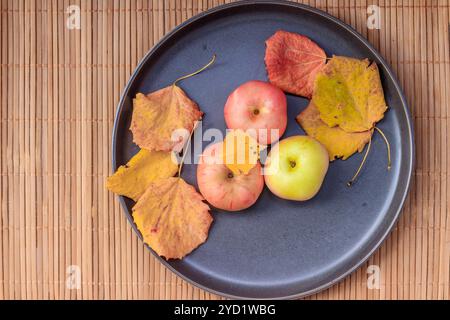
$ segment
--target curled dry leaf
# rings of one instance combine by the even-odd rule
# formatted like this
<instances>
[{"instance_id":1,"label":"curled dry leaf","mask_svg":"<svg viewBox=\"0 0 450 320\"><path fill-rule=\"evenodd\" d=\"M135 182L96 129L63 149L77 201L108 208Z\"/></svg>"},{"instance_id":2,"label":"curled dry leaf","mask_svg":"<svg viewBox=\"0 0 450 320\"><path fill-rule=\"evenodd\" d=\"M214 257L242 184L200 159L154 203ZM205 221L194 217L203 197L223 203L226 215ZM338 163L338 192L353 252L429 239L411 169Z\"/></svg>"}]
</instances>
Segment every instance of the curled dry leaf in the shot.
<instances>
[{"instance_id":1,"label":"curled dry leaf","mask_svg":"<svg viewBox=\"0 0 450 320\"><path fill-rule=\"evenodd\" d=\"M334 56L317 75L314 90L314 94L312 100L319 110L321 119L330 127L338 126L346 132L361 132L373 129L375 123L382 119L387 108L380 79L379 72L376 63L371 63L366 59L361 60L353 58Z\"/></svg>"},{"instance_id":2,"label":"curled dry leaf","mask_svg":"<svg viewBox=\"0 0 450 320\"><path fill-rule=\"evenodd\" d=\"M305 36L298 34L279 30L266 41L266 45L265 62L270 82L284 91L309 98L313 95L314 81L319 70L325 65L326 57L324 50L311 40Z\"/></svg>"},{"instance_id":3,"label":"curled dry leaf","mask_svg":"<svg viewBox=\"0 0 450 320\"><path fill-rule=\"evenodd\" d=\"M201 244L206 241L211 223L213 219L209 212L209 206L203 202L203 197L196 191L194 187L188 184L182 179L178 177L170 177L172 178L159 179L152 182L133 208L133 217L137 227L142 234L144 242L148 244L158 255L163 256L167 259L180 259L191 252Z\"/></svg>"},{"instance_id":4,"label":"curled dry leaf","mask_svg":"<svg viewBox=\"0 0 450 320\"><path fill-rule=\"evenodd\" d=\"M146 95L138 93L133 101L134 106L131 124L130 128L133 134L133 141L139 146L148 150L175 151L180 151L184 143L184 138L182 134L176 135L177 130L184 130L184 132L191 132L195 122L201 118L203 113L199 109L197 104L188 97L182 89L175 85L172 85L167 87Z\"/></svg>"},{"instance_id":5,"label":"curled dry leaf","mask_svg":"<svg viewBox=\"0 0 450 320\"><path fill-rule=\"evenodd\" d=\"M178 169L178 165L171 157L171 152L155 151L149 151L142 148L137 154L132 157L126 165L120 166L114 174L107 178L106 187L114 193L128 197L136 201L140 198L151 182L157 179L170 177L174 176Z\"/></svg>"},{"instance_id":6,"label":"curled dry leaf","mask_svg":"<svg viewBox=\"0 0 450 320\"><path fill-rule=\"evenodd\" d=\"M315 138L325 146L329 154L330 160L331 161L341 157L344 161L357 151L361 152L366 144L370 141L373 131L368 131L353 133L348 133L338 127L330 127L321 120L319 111L312 101L307 108L298 115L296 119L297 121L308 135Z\"/></svg>"}]
</instances>

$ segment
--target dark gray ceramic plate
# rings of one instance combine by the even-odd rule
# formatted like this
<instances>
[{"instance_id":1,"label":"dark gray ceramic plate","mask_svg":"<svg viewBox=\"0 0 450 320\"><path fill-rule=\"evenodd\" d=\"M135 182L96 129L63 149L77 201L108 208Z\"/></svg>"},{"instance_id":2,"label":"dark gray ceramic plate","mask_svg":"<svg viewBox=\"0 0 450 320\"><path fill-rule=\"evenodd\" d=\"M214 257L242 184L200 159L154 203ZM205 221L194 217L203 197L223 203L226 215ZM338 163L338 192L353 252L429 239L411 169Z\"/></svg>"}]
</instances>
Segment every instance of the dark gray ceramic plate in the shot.
<instances>
[{"instance_id":1,"label":"dark gray ceramic plate","mask_svg":"<svg viewBox=\"0 0 450 320\"><path fill-rule=\"evenodd\" d=\"M214 221L207 242L181 261L167 261L160 259L169 269L195 285L214 293L235 298L290 298L308 295L332 285L353 271L371 255L390 231L398 216L408 191L413 163L413 134L407 106L398 84L386 63L367 41L348 26L327 14L309 7L291 3L250 1L219 7L198 15L179 26L160 41L144 58L128 82L118 108L113 135L113 169L127 162L138 149L133 143L129 128L132 111L132 99L137 92L150 92L169 85L178 77L194 70L208 62L214 52L218 58L213 67L180 85L205 113L203 129L214 127L224 130L223 106L229 93L240 84L251 79L267 79L264 62L265 40L279 29L301 33L311 38L331 56L332 54L371 59L378 64L389 110L379 125L392 143L392 171L386 171L386 149L381 137L375 133L371 152L360 178L351 189L345 183L353 174L361 160L362 154L355 155L346 161L336 161L331 164L320 193L308 202L294 202L281 200L265 189L256 204L244 212L232 213L213 210ZM288 95L288 127L284 137L304 133L295 122L295 116L308 105L306 99ZM196 186L196 165L185 165L182 176L190 183ZM121 196L121 201L126 214L139 236L130 214L134 202Z\"/></svg>"}]
</instances>

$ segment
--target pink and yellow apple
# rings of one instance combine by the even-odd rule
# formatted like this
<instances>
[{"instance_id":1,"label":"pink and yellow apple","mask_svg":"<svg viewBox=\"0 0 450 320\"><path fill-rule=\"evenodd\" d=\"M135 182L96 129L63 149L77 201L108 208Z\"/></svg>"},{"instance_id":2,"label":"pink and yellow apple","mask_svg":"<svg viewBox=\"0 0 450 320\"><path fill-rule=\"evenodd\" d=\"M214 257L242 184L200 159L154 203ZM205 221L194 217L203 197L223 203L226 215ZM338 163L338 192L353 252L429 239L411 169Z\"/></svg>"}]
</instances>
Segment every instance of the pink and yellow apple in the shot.
<instances>
[{"instance_id":1,"label":"pink and yellow apple","mask_svg":"<svg viewBox=\"0 0 450 320\"><path fill-rule=\"evenodd\" d=\"M230 94L226 102L224 109L224 115L226 124L229 129L240 129L249 133L255 132L254 137L260 144L268 144L276 142L282 136L285 131L287 123L287 106L286 97L282 90L267 82L256 80L252 80L241 85Z\"/></svg>"},{"instance_id":2,"label":"pink and yellow apple","mask_svg":"<svg viewBox=\"0 0 450 320\"><path fill-rule=\"evenodd\" d=\"M282 140L274 146L272 148L268 156L264 169L264 176L265 182L271 192L283 199L302 201L308 200L315 196L319 191L327 171L329 163L329 156L327 151L323 145L313 138L306 136L293 136Z\"/></svg>"},{"instance_id":3,"label":"pink and yellow apple","mask_svg":"<svg viewBox=\"0 0 450 320\"><path fill-rule=\"evenodd\" d=\"M212 205L217 208L229 211L237 211L245 209L249 207L255 203L262 191L264 186L264 179L261 166L259 162L246 174L235 174L224 164L223 149L224 151L223 142L219 142L212 145L205 149L200 159L197 169L197 181L200 192L207 201Z\"/></svg>"}]
</instances>

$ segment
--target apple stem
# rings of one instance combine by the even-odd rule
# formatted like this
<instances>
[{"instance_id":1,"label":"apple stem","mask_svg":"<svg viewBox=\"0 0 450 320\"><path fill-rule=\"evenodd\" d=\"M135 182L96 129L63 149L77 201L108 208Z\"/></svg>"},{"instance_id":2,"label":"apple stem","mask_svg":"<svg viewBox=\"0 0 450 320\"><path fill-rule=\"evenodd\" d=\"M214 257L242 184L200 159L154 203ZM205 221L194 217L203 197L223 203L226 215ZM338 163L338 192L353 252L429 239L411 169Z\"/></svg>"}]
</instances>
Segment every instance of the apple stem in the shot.
<instances>
[{"instance_id":1,"label":"apple stem","mask_svg":"<svg viewBox=\"0 0 450 320\"><path fill-rule=\"evenodd\" d=\"M389 142L386 136L383 131L379 128L375 126L374 128L378 131L383 138L385 142L387 149L388 164L387 169L390 170L391 168L391 150Z\"/></svg>"},{"instance_id":2,"label":"apple stem","mask_svg":"<svg viewBox=\"0 0 450 320\"><path fill-rule=\"evenodd\" d=\"M177 79L173 82L173 86L174 86L180 81L196 75L200 73L206 69L214 63L216 59L216 54L214 54L211 60L204 66L196 71L189 74L183 76Z\"/></svg>"},{"instance_id":3,"label":"apple stem","mask_svg":"<svg viewBox=\"0 0 450 320\"><path fill-rule=\"evenodd\" d=\"M181 172L185 158L188 152L189 147L192 136L197 126L199 121L196 121L194 124L192 131L191 131L187 141L186 142L185 146L187 146L185 150L183 150L183 155L180 162L178 172L178 177L181 177Z\"/></svg>"},{"instance_id":4,"label":"apple stem","mask_svg":"<svg viewBox=\"0 0 450 320\"><path fill-rule=\"evenodd\" d=\"M359 174L366 161L368 155L371 148L371 144L372 138L370 138L369 143L361 163L360 164L356 172L349 182L347 182L347 186L350 187L352 186Z\"/></svg>"}]
</instances>

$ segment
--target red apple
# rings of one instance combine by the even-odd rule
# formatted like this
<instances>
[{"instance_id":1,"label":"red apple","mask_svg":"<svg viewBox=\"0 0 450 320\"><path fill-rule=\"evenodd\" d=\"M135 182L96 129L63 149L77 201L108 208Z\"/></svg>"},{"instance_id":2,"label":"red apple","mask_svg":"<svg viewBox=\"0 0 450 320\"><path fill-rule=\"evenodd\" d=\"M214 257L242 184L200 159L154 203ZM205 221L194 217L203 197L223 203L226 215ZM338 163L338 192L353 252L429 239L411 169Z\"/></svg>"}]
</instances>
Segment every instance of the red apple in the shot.
<instances>
[{"instance_id":1,"label":"red apple","mask_svg":"<svg viewBox=\"0 0 450 320\"><path fill-rule=\"evenodd\" d=\"M269 144L277 141L283 134L286 128L287 122L287 106L286 97L282 90L270 83L257 80L252 80L241 85L232 92L228 98L224 110L224 115L227 127L231 129L242 129L255 137L260 144ZM252 132L256 132L256 137Z\"/></svg>"},{"instance_id":2,"label":"red apple","mask_svg":"<svg viewBox=\"0 0 450 320\"><path fill-rule=\"evenodd\" d=\"M259 162L246 174L234 175L232 171L223 163L223 141L212 145L205 149L200 159L197 169L197 181L200 192L207 201L212 205L217 208L229 211L237 211L245 209L249 207L255 203L262 191L264 186L264 179L261 166Z\"/></svg>"}]
</instances>

